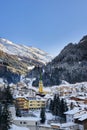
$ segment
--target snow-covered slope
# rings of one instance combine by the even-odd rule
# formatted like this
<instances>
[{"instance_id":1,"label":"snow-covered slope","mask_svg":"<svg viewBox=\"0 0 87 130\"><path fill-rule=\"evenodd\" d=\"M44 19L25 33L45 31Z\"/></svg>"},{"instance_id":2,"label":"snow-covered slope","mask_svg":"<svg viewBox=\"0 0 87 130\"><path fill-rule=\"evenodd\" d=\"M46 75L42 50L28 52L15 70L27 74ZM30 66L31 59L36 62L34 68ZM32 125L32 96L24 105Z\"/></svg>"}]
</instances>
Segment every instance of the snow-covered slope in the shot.
<instances>
[{"instance_id":1,"label":"snow-covered slope","mask_svg":"<svg viewBox=\"0 0 87 130\"><path fill-rule=\"evenodd\" d=\"M0 50L4 51L4 52L12 55L16 55L20 57L26 57L32 59L30 60L34 60L42 63L45 64L51 60L52 58L49 54L37 48L27 46L18 44L18 45L6 39L2 38L0 38Z\"/></svg>"}]
</instances>

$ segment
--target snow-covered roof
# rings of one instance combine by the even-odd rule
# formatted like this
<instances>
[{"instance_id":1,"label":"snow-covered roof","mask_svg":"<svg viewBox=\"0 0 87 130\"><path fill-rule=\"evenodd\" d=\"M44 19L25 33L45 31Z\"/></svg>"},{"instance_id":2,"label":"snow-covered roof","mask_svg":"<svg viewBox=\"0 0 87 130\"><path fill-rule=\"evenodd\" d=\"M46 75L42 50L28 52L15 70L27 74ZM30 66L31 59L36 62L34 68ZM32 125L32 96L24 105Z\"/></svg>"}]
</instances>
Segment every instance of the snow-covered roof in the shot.
<instances>
[{"instance_id":1,"label":"snow-covered roof","mask_svg":"<svg viewBox=\"0 0 87 130\"><path fill-rule=\"evenodd\" d=\"M65 114L73 115L83 110L79 110L79 108L76 108L72 110L70 110L64 113Z\"/></svg>"},{"instance_id":2,"label":"snow-covered roof","mask_svg":"<svg viewBox=\"0 0 87 130\"><path fill-rule=\"evenodd\" d=\"M38 126L41 127L50 128L51 126L50 125L45 123L46 124L42 124Z\"/></svg>"},{"instance_id":3,"label":"snow-covered roof","mask_svg":"<svg viewBox=\"0 0 87 130\"><path fill-rule=\"evenodd\" d=\"M69 123L61 123L63 124L57 123L51 123L51 127L53 125L54 126L58 126L62 128L67 127L78 125L72 122L67 122Z\"/></svg>"},{"instance_id":4,"label":"snow-covered roof","mask_svg":"<svg viewBox=\"0 0 87 130\"><path fill-rule=\"evenodd\" d=\"M27 121L40 121L40 118L38 117L39 118L35 117L15 117L14 120Z\"/></svg>"},{"instance_id":5,"label":"snow-covered roof","mask_svg":"<svg viewBox=\"0 0 87 130\"><path fill-rule=\"evenodd\" d=\"M87 97L83 96L79 96L76 98L82 99L83 99L83 100L87 98Z\"/></svg>"},{"instance_id":6,"label":"snow-covered roof","mask_svg":"<svg viewBox=\"0 0 87 130\"><path fill-rule=\"evenodd\" d=\"M37 101L46 101L46 99L42 98L36 98Z\"/></svg>"},{"instance_id":7,"label":"snow-covered roof","mask_svg":"<svg viewBox=\"0 0 87 130\"><path fill-rule=\"evenodd\" d=\"M44 91L51 92L51 91L50 87L44 87Z\"/></svg>"},{"instance_id":8,"label":"snow-covered roof","mask_svg":"<svg viewBox=\"0 0 87 130\"><path fill-rule=\"evenodd\" d=\"M61 124L61 127L63 128L66 127L74 126L78 125L72 122L67 122L69 123L65 123Z\"/></svg>"},{"instance_id":9,"label":"snow-covered roof","mask_svg":"<svg viewBox=\"0 0 87 130\"><path fill-rule=\"evenodd\" d=\"M44 97L44 98L49 99L53 99L53 96L49 94L46 94Z\"/></svg>"},{"instance_id":10,"label":"snow-covered roof","mask_svg":"<svg viewBox=\"0 0 87 130\"><path fill-rule=\"evenodd\" d=\"M59 123L51 123L51 126L61 126L61 124Z\"/></svg>"},{"instance_id":11,"label":"snow-covered roof","mask_svg":"<svg viewBox=\"0 0 87 130\"><path fill-rule=\"evenodd\" d=\"M29 86L28 88L37 92L38 90L38 88L32 86L32 87Z\"/></svg>"},{"instance_id":12,"label":"snow-covered roof","mask_svg":"<svg viewBox=\"0 0 87 130\"><path fill-rule=\"evenodd\" d=\"M17 94L15 98L26 98L24 99L28 100L24 94L24 96L18 95Z\"/></svg>"},{"instance_id":13,"label":"snow-covered roof","mask_svg":"<svg viewBox=\"0 0 87 130\"><path fill-rule=\"evenodd\" d=\"M84 113L81 117L80 119L79 117L79 121L82 121L87 119L87 113L85 115Z\"/></svg>"},{"instance_id":14,"label":"snow-covered roof","mask_svg":"<svg viewBox=\"0 0 87 130\"><path fill-rule=\"evenodd\" d=\"M85 114L87 114L87 112L84 110L74 116L74 119L78 119L84 115Z\"/></svg>"}]
</instances>

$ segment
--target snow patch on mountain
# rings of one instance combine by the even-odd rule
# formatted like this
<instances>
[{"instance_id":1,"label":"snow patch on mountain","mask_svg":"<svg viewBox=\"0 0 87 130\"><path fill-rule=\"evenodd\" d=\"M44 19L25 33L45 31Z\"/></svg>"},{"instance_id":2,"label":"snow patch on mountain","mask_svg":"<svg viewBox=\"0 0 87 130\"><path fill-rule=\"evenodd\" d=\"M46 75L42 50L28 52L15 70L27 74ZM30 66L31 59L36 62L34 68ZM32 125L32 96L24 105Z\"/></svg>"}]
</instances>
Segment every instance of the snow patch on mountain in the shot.
<instances>
[{"instance_id":1,"label":"snow patch on mountain","mask_svg":"<svg viewBox=\"0 0 87 130\"><path fill-rule=\"evenodd\" d=\"M0 50L1 50L6 53L13 55L16 55L22 57L26 57L36 61L38 61L45 64L53 59L52 58L48 53L47 53L37 48L24 45L19 45L21 44L18 45L6 39L2 38L0 38Z\"/></svg>"}]
</instances>

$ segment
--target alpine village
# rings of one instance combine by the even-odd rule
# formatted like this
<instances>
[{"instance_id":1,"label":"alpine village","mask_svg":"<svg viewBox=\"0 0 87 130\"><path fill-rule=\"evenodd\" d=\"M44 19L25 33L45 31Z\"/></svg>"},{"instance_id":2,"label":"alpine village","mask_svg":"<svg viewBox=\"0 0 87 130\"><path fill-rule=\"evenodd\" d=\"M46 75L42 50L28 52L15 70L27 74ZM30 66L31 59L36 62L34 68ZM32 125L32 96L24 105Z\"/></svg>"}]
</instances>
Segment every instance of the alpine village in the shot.
<instances>
[{"instance_id":1,"label":"alpine village","mask_svg":"<svg viewBox=\"0 0 87 130\"><path fill-rule=\"evenodd\" d=\"M77 43L70 43L66 45L56 57L52 57L47 53L37 48L30 47L16 44L4 38L0 38L0 130L87 130L87 37L86 35Z\"/></svg>"}]
</instances>

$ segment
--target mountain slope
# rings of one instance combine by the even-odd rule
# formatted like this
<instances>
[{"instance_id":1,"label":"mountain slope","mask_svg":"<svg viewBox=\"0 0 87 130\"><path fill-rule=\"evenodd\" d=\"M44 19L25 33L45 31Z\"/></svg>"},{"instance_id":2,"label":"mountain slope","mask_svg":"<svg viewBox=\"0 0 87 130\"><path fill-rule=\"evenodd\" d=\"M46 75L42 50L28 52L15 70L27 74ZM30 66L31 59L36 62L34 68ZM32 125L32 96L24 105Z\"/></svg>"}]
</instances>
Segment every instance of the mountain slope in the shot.
<instances>
[{"instance_id":1,"label":"mountain slope","mask_svg":"<svg viewBox=\"0 0 87 130\"><path fill-rule=\"evenodd\" d=\"M59 55L55 57L52 61L53 62L49 62L46 66L45 68L44 66L44 73L42 70L43 75L42 78L43 76L44 85L46 86L51 85L55 85L59 84L61 80L65 80L69 82L70 83L74 83L78 82L87 81L87 36L85 36L78 42L80 43L76 44L71 43L64 47L64 48ZM37 78L37 81L35 81L34 83L36 86L38 82L36 82L39 80L39 75ZM33 71L33 76L34 76L38 75L35 73L38 71L34 72Z\"/></svg>"},{"instance_id":2,"label":"mountain slope","mask_svg":"<svg viewBox=\"0 0 87 130\"><path fill-rule=\"evenodd\" d=\"M51 61L51 56L47 53L37 48L25 46L26 45L18 45L6 39L0 38L0 50L1 50L6 53L11 55L15 55L19 57L20 60L24 60L25 58L27 59L23 62L26 62L26 60L30 60L30 63L34 62L34 63L38 64L37 63L39 64L40 62L41 65L46 64L50 59Z\"/></svg>"},{"instance_id":3,"label":"mountain slope","mask_svg":"<svg viewBox=\"0 0 87 130\"><path fill-rule=\"evenodd\" d=\"M48 61L52 59L52 57L45 52L37 48L25 46L26 45L19 45L15 44L12 42L6 39L0 38L0 77L4 77L3 78L8 80L8 82L13 82L15 83L19 81L20 80L20 76L21 74L25 74L29 71L36 66L40 66L40 67L46 64L47 64Z\"/></svg>"}]
</instances>

